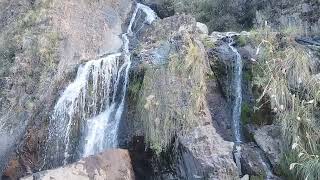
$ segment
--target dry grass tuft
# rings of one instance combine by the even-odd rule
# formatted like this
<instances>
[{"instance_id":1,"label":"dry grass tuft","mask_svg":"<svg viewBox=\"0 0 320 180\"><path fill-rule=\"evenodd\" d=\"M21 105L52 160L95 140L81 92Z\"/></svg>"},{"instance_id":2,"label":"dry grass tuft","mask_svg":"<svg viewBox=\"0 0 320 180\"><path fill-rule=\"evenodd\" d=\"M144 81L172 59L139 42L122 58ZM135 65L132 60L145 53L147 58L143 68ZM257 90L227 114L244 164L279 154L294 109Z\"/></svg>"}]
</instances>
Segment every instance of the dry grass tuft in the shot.
<instances>
[{"instance_id":1,"label":"dry grass tuft","mask_svg":"<svg viewBox=\"0 0 320 180\"><path fill-rule=\"evenodd\" d=\"M287 34L285 35L281 33L273 32L267 28L253 33L255 43L260 45L257 52L258 60L258 64L254 70L254 83L264 88L262 95L257 101L258 102L266 95L270 97L272 109L276 112L278 121L282 126L283 137L285 144L283 151L286 152L288 158L284 158L285 162L290 167L284 167L289 173L294 174L292 177L297 177L302 179L315 180L319 179L320 159L320 142L319 103L320 84L316 77L312 72L311 57L305 49L291 41Z\"/></svg>"},{"instance_id":2,"label":"dry grass tuft","mask_svg":"<svg viewBox=\"0 0 320 180\"><path fill-rule=\"evenodd\" d=\"M199 123L199 117L203 110L204 106L204 97L206 89L205 80L206 76L205 69L205 65L203 60L204 56L198 44L190 39L186 44L185 49L180 52L172 53L167 64L148 68L145 73L142 91L140 96L140 100L139 104L141 112L139 114L140 118L143 122L145 131L145 137L150 148L154 150L156 154L159 154L167 149L177 135L184 133Z\"/></svg>"}]
</instances>

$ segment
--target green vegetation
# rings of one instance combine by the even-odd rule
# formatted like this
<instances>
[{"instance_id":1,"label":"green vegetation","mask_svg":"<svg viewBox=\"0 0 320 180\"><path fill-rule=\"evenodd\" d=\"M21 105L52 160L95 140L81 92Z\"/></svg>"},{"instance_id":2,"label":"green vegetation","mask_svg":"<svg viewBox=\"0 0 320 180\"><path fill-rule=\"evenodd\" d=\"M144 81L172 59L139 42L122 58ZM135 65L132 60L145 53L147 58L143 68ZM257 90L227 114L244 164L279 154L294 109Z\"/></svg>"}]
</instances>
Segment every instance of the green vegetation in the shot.
<instances>
[{"instance_id":1,"label":"green vegetation","mask_svg":"<svg viewBox=\"0 0 320 180\"><path fill-rule=\"evenodd\" d=\"M252 112L252 108L248 105L250 104L244 103L242 104L241 115L241 122L242 120L243 124L247 124L250 123L250 119Z\"/></svg>"},{"instance_id":2,"label":"green vegetation","mask_svg":"<svg viewBox=\"0 0 320 180\"><path fill-rule=\"evenodd\" d=\"M248 71L245 71L243 75L243 77L246 81L250 82L254 79L253 78L252 72Z\"/></svg>"},{"instance_id":3,"label":"green vegetation","mask_svg":"<svg viewBox=\"0 0 320 180\"><path fill-rule=\"evenodd\" d=\"M48 69L55 69L57 65L58 62L57 61L58 57L57 56L58 47L60 42L60 37L59 33L55 32L51 31L53 32L48 32L44 34L42 38L40 40L40 45L38 49L39 54L42 59L43 59L45 63L45 67Z\"/></svg>"},{"instance_id":4,"label":"green vegetation","mask_svg":"<svg viewBox=\"0 0 320 180\"><path fill-rule=\"evenodd\" d=\"M231 0L166 0L166 7L173 7L174 11L178 13L185 13L193 15L198 21L204 23L208 25L209 30L214 31L242 30L251 28L253 24L253 20L255 17L255 12L256 6L251 1L245 4L238 4ZM243 10L243 12L240 11Z\"/></svg>"},{"instance_id":5,"label":"green vegetation","mask_svg":"<svg viewBox=\"0 0 320 180\"><path fill-rule=\"evenodd\" d=\"M143 85L142 82L143 84L143 75L140 74L134 74L130 79L128 87L128 96L130 100L132 103L136 103L138 100L140 91ZM141 73L143 74L143 72Z\"/></svg>"},{"instance_id":6,"label":"green vegetation","mask_svg":"<svg viewBox=\"0 0 320 180\"><path fill-rule=\"evenodd\" d=\"M260 49L258 53L258 64L254 69L254 83L264 89L260 98L257 99L257 104L266 96L270 97L271 107L277 114L277 120L282 126L283 142L285 142L283 149L284 155L282 166L282 170L290 177L295 177L299 179L317 180L320 176L320 137L319 110L320 86L319 82L312 71L311 62L312 60L304 48L296 44L291 40L292 38L288 32L284 33L275 32L267 28L256 31L252 36L256 45L259 45ZM280 42L279 37L283 37Z\"/></svg>"},{"instance_id":7,"label":"green vegetation","mask_svg":"<svg viewBox=\"0 0 320 180\"><path fill-rule=\"evenodd\" d=\"M50 12L50 6L51 0L44 0L29 7L25 7L26 11L17 15L16 19L2 29L0 33L0 76L1 80L5 79L3 88L1 86L1 94L4 98L8 97L8 93L15 93L13 89L6 89L6 83L15 86L25 86L26 93L36 95L43 87L48 86L52 83L52 76L56 71L59 58L57 56L58 49L61 38L57 30L52 29L48 21ZM18 104L19 97L11 99L6 106L15 106L11 109L22 110L31 110L33 102L37 100L37 97L32 97L24 104ZM11 69L15 69L15 74L11 73Z\"/></svg>"},{"instance_id":8,"label":"green vegetation","mask_svg":"<svg viewBox=\"0 0 320 180\"><path fill-rule=\"evenodd\" d=\"M213 42L207 35L202 41L205 47L208 48L214 48L215 46L214 40Z\"/></svg>"},{"instance_id":9,"label":"green vegetation","mask_svg":"<svg viewBox=\"0 0 320 180\"><path fill-rule=\"evenodd\" d=\"M179 54L172 54L169 58L171 62L175 62L170 64L171 66L170 65L171 70L175 72L177 76L178 74L180 77L183 73L185 69L184 68L184 64L181 59L180 60Z\"/></svg>"},{"instance_id":10,"label":"green vegetation","mask_svg":"<svg viewBox=\"0 0 320 180\"><path fill-rule=\"evenodd\" d=\"M247 36L241 35L236 39L236 41L237 45L241 47L245 46L247 43Z\"/></svg>"}]
</instances>

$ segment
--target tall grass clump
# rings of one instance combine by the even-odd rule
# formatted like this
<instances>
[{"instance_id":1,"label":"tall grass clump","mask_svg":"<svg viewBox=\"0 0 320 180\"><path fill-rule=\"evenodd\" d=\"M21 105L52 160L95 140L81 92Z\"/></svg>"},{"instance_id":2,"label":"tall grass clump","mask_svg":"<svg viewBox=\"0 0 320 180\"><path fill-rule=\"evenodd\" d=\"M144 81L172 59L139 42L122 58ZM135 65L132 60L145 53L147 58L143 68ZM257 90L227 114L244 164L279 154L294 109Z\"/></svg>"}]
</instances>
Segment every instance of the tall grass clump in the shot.
<instances>
[{"instance_id":1,"label":"tall grass clump","mask_svg":"<svg viewBox=\"0 0 320 180\"><path fill-rule=\"evenodd\" d=\"M190 39L190 41L186 42L186 49L179 51L179 50L171 52L167 63L162 65L150 65L145 72L138 105L139 115L138 119L142 120L143 122L145 138L148 145L156 154L160 155L161 152L165 152L170 146L176 137L186 132L197 125L204 107L204 97L206 89L205 81L206 75L205 61L202 60L204 56L201 52L199 45Z\"/></svg>"},{"instance_id":2,"label":"tall grass clump","mask_svg":"<svg viewBox=\"0 0 320 180\"><path fill-rule=\"evenodd\" d=\"M257 64L254 68L254 83L263 88L263 92L257 100L257 104L264 96L268 96L273 110L277 115L277 121L282 127L282 136L284 144L282 148L283 152L283 165L282 169L290 176L298 179L315 180L320 179L320 119L319 108L320 82L312 71L311 63L312 59L308 51L303 47L295 43L289 34L274 32L269 28L265 28L252 33L254 44L258 45L257 56Z\"/></svg>"}]
</instances>

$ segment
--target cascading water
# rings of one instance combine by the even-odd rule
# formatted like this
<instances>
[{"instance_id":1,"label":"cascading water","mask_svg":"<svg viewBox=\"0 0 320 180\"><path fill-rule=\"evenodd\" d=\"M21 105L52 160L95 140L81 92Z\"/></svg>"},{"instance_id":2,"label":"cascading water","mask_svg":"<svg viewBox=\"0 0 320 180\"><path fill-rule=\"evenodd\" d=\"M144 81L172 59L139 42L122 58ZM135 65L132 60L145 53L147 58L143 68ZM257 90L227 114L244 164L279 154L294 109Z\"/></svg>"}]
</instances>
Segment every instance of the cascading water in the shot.
<instances>
[{"instance_id":1,"label":"cascading water","mask_svg":"<svg viewBox=\"0 0 320 180\"><path fill-rule=\"evenodd\" d=\"M120 58L121 54L115 54L96 60L88 61L85 65L80 66L75 81L68 86L60 98L55 106L51 121L50 123L48 145L55 146L52 160L59 164L61 159L65 165L68 161L72 150L73 152L75 142L72 142L75 137L80 135L80 132L74 131L75 127L82 129L82 133L87 127L90 131L93 125L99 124L99 128L105 128L103 127L108 121L109 116L105 118L105 124L102 122L95 122L91 124L91 120L82 121L100 114L99 117L104 113L103 109L111 110L116 104L115 98L111 98L112 94L116 94L119 87L114 85L121 77L121 72L123 68L127 66L125 62L120 68ZM97 142L102 139L97 138Z\"/></svg>"},{"instance_id":2,"label":"cascading water","mask_svg":"<svg viewBox=\"0 0 320 180\"><path fill-rule=\"evenodd\" d=\"M241 132L241 123L240 125L241 118L242 98L242 70L243 66L241 56L237 50L233 45L234 45L234 41L232 37L232 33L227 33L228 44L230 48L236 56L235 62L234 63L232 83L233 93L234 101L233 99L232 120L233 128L235 145L235 149L234 154L236 163L240 173L241 173L241 165L240 161L241 153L241 146L240 146L242 141Z\"/></svg>"},{"instance_id":3,"label":"cascading water","mask_svg":"<svg viewBox=\"0 0 320 180\"><path fill-rule=\"evenodd\" d=\"M232 37L228 35L229 46L236 56L236 60L234 64L233 73L233 79L232 84L234 100L233 102L232 117L234 129L234 135L236 145L241 143L241 130L240 124L241 116L242 96L242 66L243 68L241 56L237 50L233 45L234 45L234 41Z\"/></svg>"},{"instance_id":4,"label":"cascading water","mask_svg":"<svg viewBox=\"0 0 320 180\"><path fill-rule=\"evenodd\" d=\"M234 46L234 41L233 36L236 36L240 34L230 32L226 34L228 42L229 47L236 56L233 68L233 73L232 84L233 94L234 100L233 98L232 120L235 146L234 149L234 155L236 164L238 168L240 174L242 173L241 168L241 164L240 160L241 156L241 145L243 140L241 132L241 119L242 97L242 74L243 64L241 56L237 50ZM263 152L259 150L259 160L261 163L265 172L266 177L265 178L266 180L270 180L274 178L275 177L272 171L272 169L269 163L264 156Z\"/></svg>"},{"instance_id":5,"label":"cascading water","mask_svg":"<svg viewBox=\"0 0 320 180\"><path fill-rule=\"evenodd\" d=\"M84 157L98 153L107 148L116 148L118 145L118 130L124 107L127 87L128 83L129 70L131 66L131 57L129 49L129 37L134 36L133 28L141 30L145 23L149 24L157 18L156 14L148 7L138 3L131 19L126 33L122 35L123 45L122 53L113 54L99 59L90 61L79 67L76 78L73 83L68 86L59 99L54 108L49 127L49 135L46 146L44 165L49 161L51 166L58 166L72 161L80 157ZM139 10L145 14L144 22L139 26L136 21Z\"/></svg>"}]
</instances>

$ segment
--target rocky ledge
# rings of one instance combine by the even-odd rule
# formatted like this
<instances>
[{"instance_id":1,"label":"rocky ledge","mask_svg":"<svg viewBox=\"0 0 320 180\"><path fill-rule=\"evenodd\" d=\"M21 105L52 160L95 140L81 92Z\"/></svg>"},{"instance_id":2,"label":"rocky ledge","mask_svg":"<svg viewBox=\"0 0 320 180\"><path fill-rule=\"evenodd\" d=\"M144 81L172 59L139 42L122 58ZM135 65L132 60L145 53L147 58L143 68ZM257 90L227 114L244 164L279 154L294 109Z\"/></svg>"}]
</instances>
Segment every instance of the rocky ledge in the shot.
<instances>
[{"instance_id":1,"label":"rocky ledge","mask_svg":"<svg viewBox=\"0 0 320 180\"><path fill-rule=\"evenodd\" d=\"M25 180L31 180L35 179L40 180L52 180L57 179L57 180L61 179L76 180L102 179L115 180L135 180L133 169L131 165L131 159L128 151L126 150L116 149L118 150L109 150L100 154L93 156L88 157L81 160L75 163L66 166L51 170L44 171L37 173L33 173L35 174L20 179Z\"/></svg>"}]
</instances>

